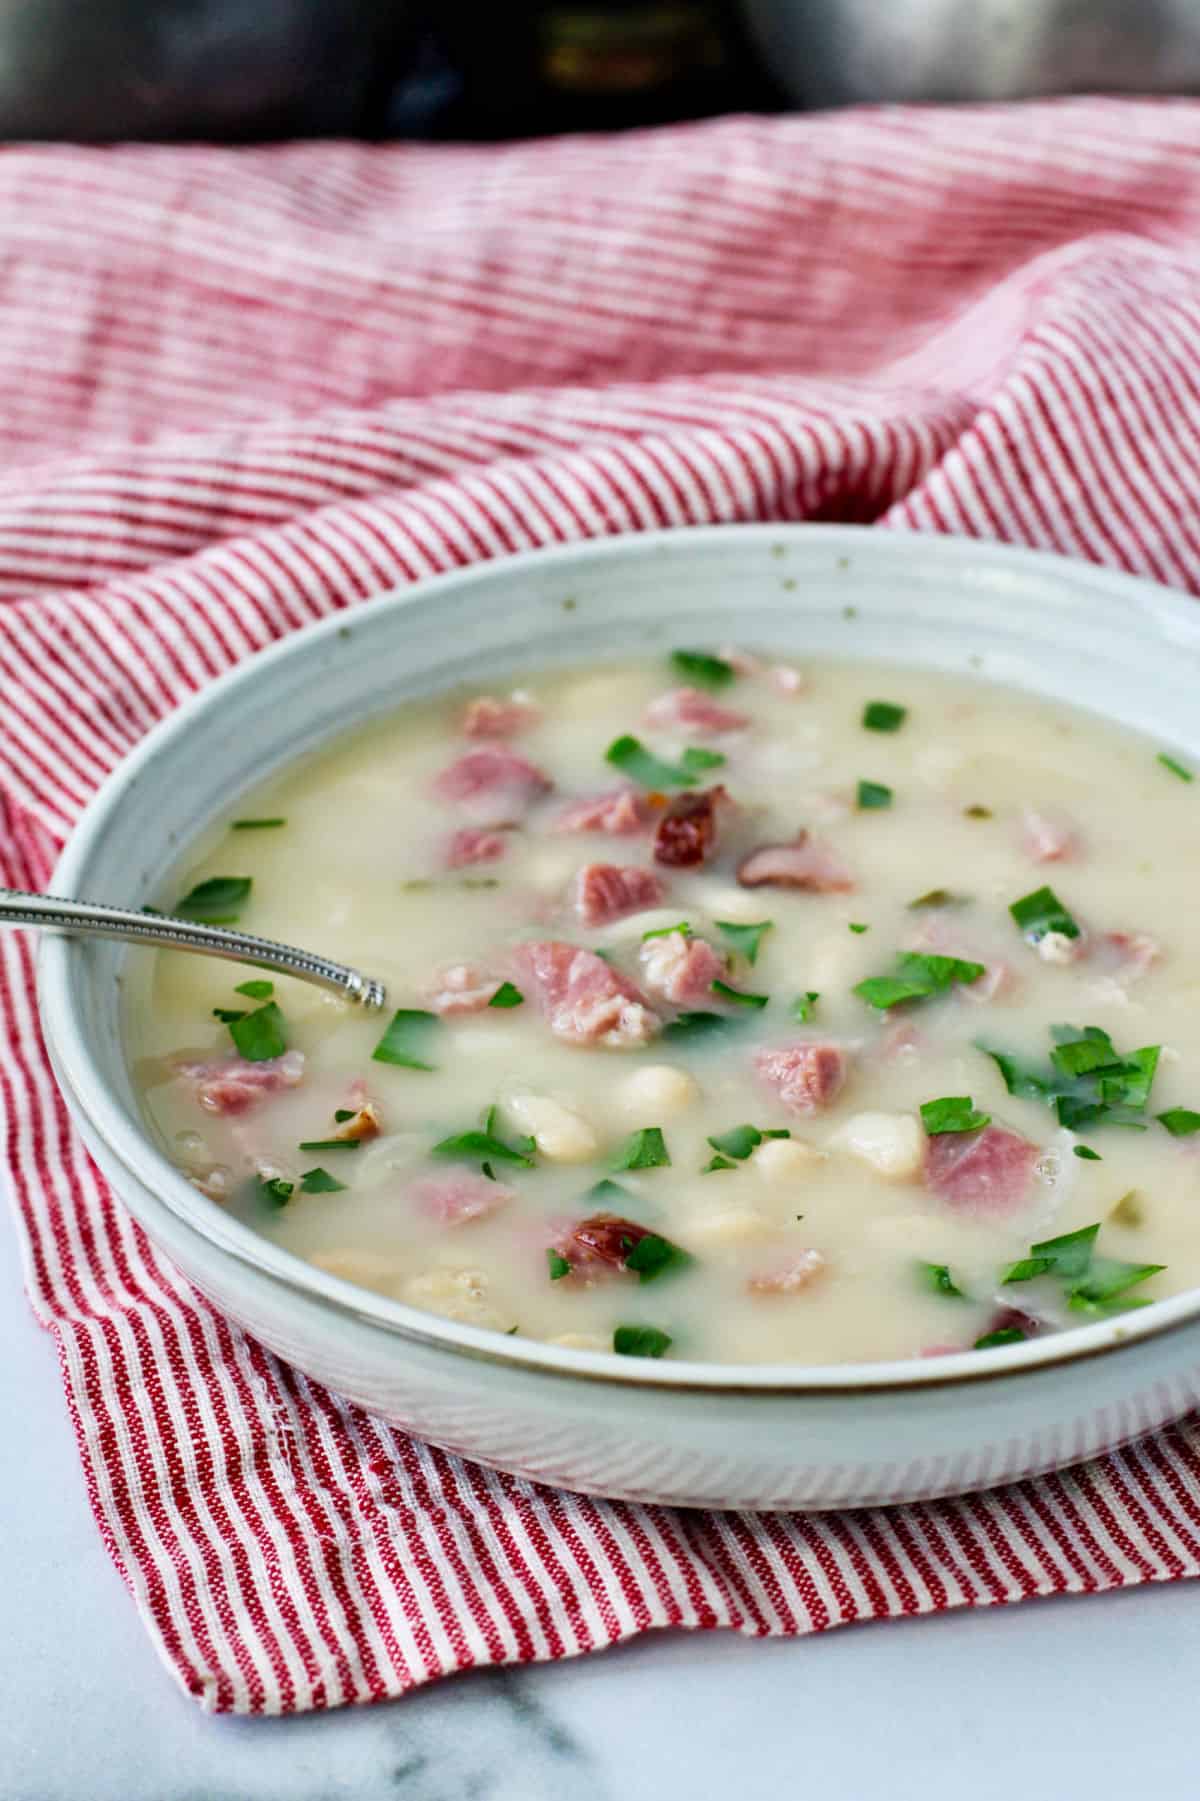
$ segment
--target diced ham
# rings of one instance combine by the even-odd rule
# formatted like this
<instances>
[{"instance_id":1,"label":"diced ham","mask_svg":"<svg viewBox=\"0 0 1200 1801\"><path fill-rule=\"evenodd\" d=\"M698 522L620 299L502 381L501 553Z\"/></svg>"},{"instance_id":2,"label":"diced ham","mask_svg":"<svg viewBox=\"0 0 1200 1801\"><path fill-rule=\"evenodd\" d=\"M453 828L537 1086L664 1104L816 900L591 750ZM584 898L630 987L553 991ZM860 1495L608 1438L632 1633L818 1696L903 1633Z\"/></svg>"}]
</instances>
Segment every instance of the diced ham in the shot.
<instances>
[{"instance_id":1,"label":"diced ham","mask_svg":"<svg viewBox=\"0 0 1200 1801\"><path fill-rule=\"evenodd\" d=\"M1017 1329L1023 1332L1026 1337L1036 1337L1041 1330L1044 1322L1035 1315L1025 1310L1008 1305L999 1307L989 1322L986 1330L989 1334L997 1331Z\"/></svg>"},{"instance_id":2,"label":"diced ham","mask_svg":"<svg viewBox=\"0 0 1200 1801\"><path fill-rule=\"evenodd\" d=\"M305 1060L302 1051L289 1050L277 1058L258 1061L250 1061L236 1056L205 1061L177 1061L174 1066L179 1074L193 1082L198 1103L207 1111L224 1116L239 1115L258 1105L270 1095L296 1086L303 1077Z\"/></svg>"},{"instance_id":3,"label":"diced ham","mask_svg":"<svg viewBox=\"0 0 1200 1801\"><path fill-rule=\"evenodd\" d=\"M831 1105L841 1091L846 1078L848 1063L846 1052L839 1046L826 1041L801 1041L783 1047L759 1050L755 1058L755 1070L761 1080L770 1087L788 1110L800 1115L811 1115Z\"/></svg>"},{"instance_id":4,"label":"diced ham","mask_svg":"<svg viewBox=\"0 0 1200 1801\"><path fill-rule=\"evenodd\" d=\"M761 1295L794 1294L810 1286L827 1268L825 1256L813 1249L806 1249L792 1255L772 1266L752 1274L747 1281L748 1292Z\"/></svg>"},{"instance_id":5,"label":"diced ham","mask_svg":"<svg viewBox=\"0 0 1200 1801\"><path fill-rule=\"evenodd\" d=\"M642 830L652 817L652 811L640 791L626 786L595 796L582 798L568 804L555 820L553 828L558 833L581 833L596 832L616 836L632 835Z\"/></svg>"},{"instance_id":6,"label":"diced ham","mask_svg":"<svg viewBox=\"0 0 1200 1801\"><path fill-rule=\"evenodd\" d=\"M728 799L724 786L717 786L708 790L682 793L673 798L659 821L654 836L653 855L656 862L666 867L693 867L702 865L716 849L717 807Z\"/></svg>"},{"instance_id":7,"label":"diced ham","mask_svg":"<svg viewBox=\"0 0 1200 1801\"><path fill-rule=\"evenodd\" d=\"M712 983L726 974L725 960L703 939L690 937L681 931L672 931L643 941L640 955L646 985L652 992L676 1006L691 1006L702 1000L711 1000Z\"/></svg>"},{"instance_id":8,"label":"diced ham","mask_svg":"<svg viewBox=\"0 0 1200 1801\"><path fill-rule=\"evenodd\" d=\"M501 1182L491 1180L473 1168L457 1167L417 1181L408 1189L408 1196L418 1209L442 1225L454 1227L488 1216L513 1199L515 1191Z\"/></svg>"},{"instance_id":9,"label":"diced ham","mask_svg":"<svg viewBox=\"0 0 1200 1801\"><path fill-rule=\"evenodd\" d=\"M773 886L817 893L851 892L855 885L853 878L832 849L803 829L791 844L765 846L753 852L741 862L737 872L737 880L743 887Z\"/></svg>"},{"instance_id":10,"label":"diced ham","mask_svg":"<svg viewBox=\"0 0 1200 1801\"><path fill-rule=\"evenodd\" d=\"M1038 1147L1011 1130L991 1123L976 1131L941 1133L929 1138L926 1155L926 1182L954 1211L1000 1217L1018 1210L1027 1198L1040 1152Z\"/></svg>"},{"instance_id":11,"label":"diced ham","mask_svg":"<svg viewBox=\"0 0 1200 1801\"><path fill-rule=\"evenodd\" d=\"M603 1044L615 1049L643 1045L657 1033L662 1023L639 990L602 959L588 951L560 941L548 940L518 945L513 955L523 982L532 993L555 1036L574 1045Z\"/></svg>"},{"instance_id":12,"label":"diced ham","mask_svg":"<svg viewBox=\"0 0 1200 1801\"><path fill-rule=\"evenodd\" d=\"M651 1229L610 1213L600 1213L577 1223L552 1246L571 1264L572 1272L589 1276L610 1272L625 1272L627 1256L640 1241L651 1234Z\"/></svg>"},{"instance_id":13,"label":"diced ham","mask_svg":"<svg viewBox=\"0 0 1200 1801\"><path fill-rule=\"evenodd\" d=\"M505 746L497 744L484 744L465 753L436 777L433 786L435 795L443 802L456 805L468 812L476 823L489 826L512 825L523 819L534 802L550 790L553 784L538 768Z\"/></svg>"},{"instance_id":14,"label":"diced ham","mask_svg":"<svg viewBox=\"0 0 1200 1801\"><path fill-rule=\"evenodd\" d=\"M1094 962L1107 971L1123 986L1142 978L1163 953L1159 942L1148 933L1115 931L1103 934L1093 941L1091 954Z\"/></svg>"},{"instance_id":15,"label":"diced ham","mask_svg":"<svg viewBox=\"0 0 1200 1801\"><path fill-rule=\"evenodd\" d=\"M463 720L463 730L466 736L474 738L505 738L515 735L528 727L538 716L538 708L531 703L514 699L504 700L485 695L474 698L468 703Z\"/></svg>"},{"instance_id":16,"label":"diced ham","mask_svg":"<svg viewBox=\"0 0 1200 1801\"><path fill-rule=\"evenodd\" d=\"M1061 819L1027 808L1022 817L1022 849L1036 864L1069 860L1078 854L1079 842L1075 830Z\"/></svg>"},{"instance_id":17,"label":"diced ham","mask_svg":"<svg viewBox=\"0 0 1200 1801\"><path fill-rule=\"evenodd\" d=\"M435 977L427 997L432 1010L442 1016L477 1013L487 1007L501 984L499 979L470 964L459 964L442 968Z\"/></svg>"},{"instance_id":18,"label":"diced ham","mask_svg":"<svg viewBox=\"0 0 1200 1801\"><path fill-rule=\"evenodd\" d=\"M507 840L501 832L482 827L470 826L457 830L447 842L444 854L445 867L452 870L495 861L503 857L507 848Z\"/></svg>"},{"instance_id":19,"label":"diced ham","mask_svg":"<svg viewBox=\"0 0 1200 1801\"><path fill-rule=\"evenodd\" d=\"M740 731L751 724L749 716L721 705L710 696L697 689L685 687L660 695L646 708L645 724L652 729L700 736Z\"/></svg>"},{"instance_id":20,"label":"diced ham","mask_svg":"<svg viewBox=\"0 0 1200 1801\"><path fill-rule=\"evenodd\" d=\"M666 895L662 880L652 872L638 867L590 863L579 870L573 882L573 903L580 920L587 926L603 925L630 914L657 906Z\"/></svg>"}]
</instances>

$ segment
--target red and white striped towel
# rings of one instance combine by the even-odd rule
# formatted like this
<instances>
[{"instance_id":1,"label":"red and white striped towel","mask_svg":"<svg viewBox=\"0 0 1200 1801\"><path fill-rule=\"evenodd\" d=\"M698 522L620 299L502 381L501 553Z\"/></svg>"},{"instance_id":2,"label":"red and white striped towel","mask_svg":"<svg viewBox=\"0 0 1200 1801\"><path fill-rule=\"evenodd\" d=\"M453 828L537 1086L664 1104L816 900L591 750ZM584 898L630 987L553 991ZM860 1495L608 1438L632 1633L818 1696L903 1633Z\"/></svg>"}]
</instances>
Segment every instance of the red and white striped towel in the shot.
<instances>
[{"instance_id":1,"label":"red and white striped towel","mask_svg":"<svg viewBox=\"0 0 1200 1801\"><path fill-rule=\"evenodd\" d=\"M479 149L310 145L269 149L10 149L0 152L0 706L0 880L37 888L88 794L147 728L195 687L281 633L428 573L519 548L645 527L725 520L828 518L1013 539L1200 588L1200 109L1191 104L1082 102L966 112L882 111L810 119L736 120L620 138ZM2 941L0 1088L30 1299L58 1343L85 1476L101 1532L176 1678L209 1709L279 1712L376 1699L466 1665L569 1655L665 1624L793 1634L847 1621L1194 1575L1200 1567L1200 1430L1190 1422L1089 1467L962 1501L820 1518L691 1515L570 1497L479 1470L404 1439L283 1367L200 1303L112 1202L69 1126L40 1048L27 938Z\"/></svg>"}]
</instances>

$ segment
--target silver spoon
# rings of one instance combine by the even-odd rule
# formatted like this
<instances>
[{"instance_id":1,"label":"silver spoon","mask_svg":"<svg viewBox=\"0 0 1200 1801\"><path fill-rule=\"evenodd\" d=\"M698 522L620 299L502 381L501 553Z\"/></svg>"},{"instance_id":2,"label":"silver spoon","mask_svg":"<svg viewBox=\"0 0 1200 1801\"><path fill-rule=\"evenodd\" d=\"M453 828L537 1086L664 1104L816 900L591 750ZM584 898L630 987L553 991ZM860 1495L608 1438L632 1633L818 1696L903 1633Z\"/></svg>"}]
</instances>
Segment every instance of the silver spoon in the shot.
<instances>
[{"instance_id":1,"label":"silver spoon","mask_svg":"<svg viewBox=\"0 0 1200 1801\"><path fill-rule=\"evenodd\" d=\"M0 925L36 927L78 936L100 936L221 957L295 977L335 991L370 1011L383 1008L387 1001L385 984L352 968L298 948L223 927L104 905L0 889Z\"/></svg>"}]
</instances>

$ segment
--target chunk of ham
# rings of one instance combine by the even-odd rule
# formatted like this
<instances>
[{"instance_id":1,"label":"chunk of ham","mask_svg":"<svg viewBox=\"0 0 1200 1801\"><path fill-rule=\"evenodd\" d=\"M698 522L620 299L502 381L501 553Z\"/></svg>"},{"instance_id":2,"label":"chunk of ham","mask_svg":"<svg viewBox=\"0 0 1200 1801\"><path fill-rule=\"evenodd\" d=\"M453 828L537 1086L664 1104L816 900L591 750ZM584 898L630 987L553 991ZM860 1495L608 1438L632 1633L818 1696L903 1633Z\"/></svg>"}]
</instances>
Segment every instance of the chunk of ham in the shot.
<instances>
[{"instance_id":1,"label":"chunk of ham","mask_svg":"<svg viewBox=\"0 0 1200 1801\"><path fill-rule=\"evenodd\" d=\"M641 992L628 980L593 953L561 941L547 940L518 945L513 955L523 984L530 991L555 1036L572 1045L598 1044L621 1049L646 1044L660 1029L661 1021Z\"/></svg>"},{"instance_id":2,"label":"chunk of ham","mask_svg":"<svg viewBox=\"0 0 1200 1801\"><path fill-rule=\"evenodd\" d=\"M537 800L550 791L552 783L541 770L504 745L488 743L466 752L434 779L433 790L438 800L460 807L479 825L496 826L518 824Z\"/></svg>"},{"instance_id":3,"label":"chunk of ham","mask_svg":"<svg viewBox=\"0 0 1200 1801\"><path fill-rule=\"evenodd\" d=\"M799 1041L783 1047L761 1050L755 1055L754 1065L757 1075L789 1111L805 1117L822 1110L835 1101L844 1084L848 1068L848 1058L843 1048L829 1041Z\"/></svg>"},{"instance_id":4,"label":"chunk of ham","mask_svg":"<svg viewBox=\"0 0 1200 1801\"><path fill-rule=\"evenodd\" d=\"M1091 959L1123 987L1144 977L1162 954L1161 944L1149 934L1138 932L1113 931L1101 935L1092 942Z\"/></svg>"},{"instance_id":5,"label":"chunk of ham","mask_svg":"<svg viewBox=\"0 0 1200 1801\"><path fill-rule=\"evenodd\" d=\"M805 1249L750 1275L746 1285L749 1292L758 1295L795 1294L807 1288L822 1275L827 1266L825 1256L813 1249Z\"/></svg>"},{"instance_id":6,"label":"chunk of ham","mask_svg":"<svg viewBox=\"0 0 1200 1801\"><path fill-rule=\"evenodd\" d=\"M929 1138L926 1155L925 1177L927 1185L956 1212L1001 1218L1018 1210L1027 1199L1040 1153L1037 1146L1013 1131L991 1123L981 1129L969 1132L940 1133Z\"/></svg>"},{"instance_id":7,"label":"chunk of ham","mask_svg":"<svg viewBox=\"0 0 1200 1801\"><path fill-rule=\"evenodd\" d=\"M501 832L484 827L469 826L457 830L447 842L444 853L445 868L452 870L497 861L505 855L508 841Z\"/></svg>"},{"instance_id":8,"label":"chunk of ham","mask_svg":"<svg viewBox=\"0 0 1200 1801\"><path fill-rule=\"evenodd\" d=\"M254 1061L235 1056L204 1061L179 1060L173 1065L179 1074L194 1084L196 1098L205 1111L224 1116L236 1116L249 1111L271 1095L296 1086L304 1075L305 1055L297 1050L289 1050L277 1058Z\"/></svg>"},{"instance_id":9,"label":"chunk of ham","mask_svg":"<svg viewBox=\"0 0 1200 1801\"><path fill-rule=\"evenodd\" d=\"M648 824L654 814L640 791L625 786L599 795L581 798L568 804L554 821L553 829L560 833L584 833L595 832L615 836L635 835Z\"/></svg>"},{"instance_id":10,"label":"chunk of ham","mask_svg":"<svg viewBox=\"0 0 1200 1801\"><path fill-rule=\"evenodd\" d=\"M1023 851L1036 864L1070 860L1079 853L1079 840L1075 829L1062 819L1027 808L1022 815L1021 843Z\"/></svg>"},{"instance_id":11,"label":"chunk of ham","mask_svg":"<svg viewBox=\"0 0 1200 1801\"><path fill-rule=\"evenodd\" d=\"M492 1214L514 1198L515 1191L501 1182L489 1179L480 1172L465 1166L456 1166L446 1171L418 1180L408 1189L408 1198L424 1214L443 1226L456 1227Z\"/></svg>"},{"instance_id":12,"label":"chunk of ham","mask_svg":"<svg viewBox=\"0 0 1200 1801\"><path fill-rule=\"evenodd\" d=\"M604 925L629 914L657 906L666 895L662 880L652 872L638 867L606 864L588 864L578 871L573 883L573 905L581 921L588 926Z\"/></svg>"},{"instance_id":13,"label":"chunk of ham","mask_svg":"<svg viewBox=\"0 0 1200 1801\"><path fill-rule=\"evenodd\" d=\"M712 857L716 847L718 806L729 799L723 786L698 792L685 792L673 798L659 821L654 835L653 854L655 862L668 867L697 867Z\"/></svg>"},{"instance_id":14,"label":"chunk of ham","mask_svg":"<svg viewBox=\"0 0 1200 1801\"><path fill-rule=\"evenodd\" d=\"M471 964L456 964L441 969L435 977L427 996L430 1008L441 1016L477 1013L487 1007L501 984L500 980Z\"/></svg>"},{"instance_id":15,"label":"chunk of ham","mask_svg":"<svg viewBox=\"0 0 1200 1801\"><path fill-rule=\"evenodd\" d=\"M721 705L710 696L695 688L685 687L658 696L646 709L645 724L652 729L680 733L690 736L718 735L743 730L751 724L749 716Z\"/></svg>"},{"instance_id":16,"label":"chunk of ham","mask_svg":"<svg viewBox=\"0 0 1200 1801\"><path fill-rule=\"evenodd\" d=\"M673 931L645 940L641 947L640 958L646 986L654 994L677 1006L688 1007L702 1000L711 1000L712 983L726 974L725 960L703 939L690 937L681 931Z\"/></svg>"},{"instance_id":17,"label":"chunk of ham","mask_svg":"<svg viewBox=\"0 0 1200 1801\"><path fill-rule=\"evenodd\" d=\"M792 843L760 847L743 860L737 871L737 881L744 887L772 886L814 893L851 892L856 885L849 871L829 846L803 829Z\"/></svg>"},{"instance_id":18,"label":"chunk of ham","mask_svg":"<svg viewBox=\"0 0 1200 1801\"><path fill-rule=\"evenodd\" d=\"M651 1229L605 1211L576 1223L566 1234L560 1234L553 1247L571 1264L572 1272L587 1276L625 1272L628 1255L642 1239L652 1235Z\"/></svg>"},{"instance_id":19,"label":"chunk of ham","mask_svg":"<svg viewBox=\"0 0 1200 1801\"><path fill-rule=\"evenodd\" d=\"M513 699L504 700L485 695L474 698L468 703L463 720L463 731L466 736L474 738L504 738L514 736L531 725L538 716L538 708L530 702Z\"/></svg>"}]
</instances>

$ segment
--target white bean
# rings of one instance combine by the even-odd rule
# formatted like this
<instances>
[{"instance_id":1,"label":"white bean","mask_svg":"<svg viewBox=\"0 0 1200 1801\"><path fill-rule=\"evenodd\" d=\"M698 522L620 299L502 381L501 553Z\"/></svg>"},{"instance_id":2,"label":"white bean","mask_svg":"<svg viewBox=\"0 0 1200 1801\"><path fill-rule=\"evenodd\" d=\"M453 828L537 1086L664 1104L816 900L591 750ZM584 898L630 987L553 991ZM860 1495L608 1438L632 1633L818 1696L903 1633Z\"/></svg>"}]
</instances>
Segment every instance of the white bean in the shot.
<instances>
[{"instance_id":1,"label":"white bean","mask_svg":"<svg viewBox=\"0 0 1200 1801\"><path fill-rule=\"evenodd\" d=\"M763 1180L774 1186L784 1186L799 1180L807 1180L825 1159L824 1154L803 1140L792 1138L767 1138L755 1148L747 1161Z\"/></svg>"},{"instance_id":2,"label":"white bean","mask_svg":"<svg viewBox=\"0 0 1200 1801\"><path fill-rule=\"evenodd\" d=\"M636 1121L648 1118L668 1118L684 1112L698 1099L699 1091L694 1080L687 1071L672 1065L647 1065L630 1073L619 1085L616 1095L617 1103L623 1114Z\"/></svg>"},{"instance_id":3,"label":"white bean","mask_svg":"<svg viewBox=\"0 0 1200 1801\"><path fill-rule=\"evenodd\" d=\"M878 1112L864 1112L850 1118L832 1138L831 1143L855 1156L889 1180L906 1181L913 1179L923 1167L925 1150L923 1129L913 1115Z\"/></svg>"},{"instance_id":4,"label":"white bean","mask_svg":"<svg viewBox=\"0 0 1200 1801\"><path fill-rule=\"evenodd\" d=\"M587 1161L598 1153L598 1139L590 1124L577 1112L548 1096L526 1093L510 1097L507 1108L523 1132L533 1137L540 1152L550 1161L572 1163Z\"/></svg>"}]
</instances>

